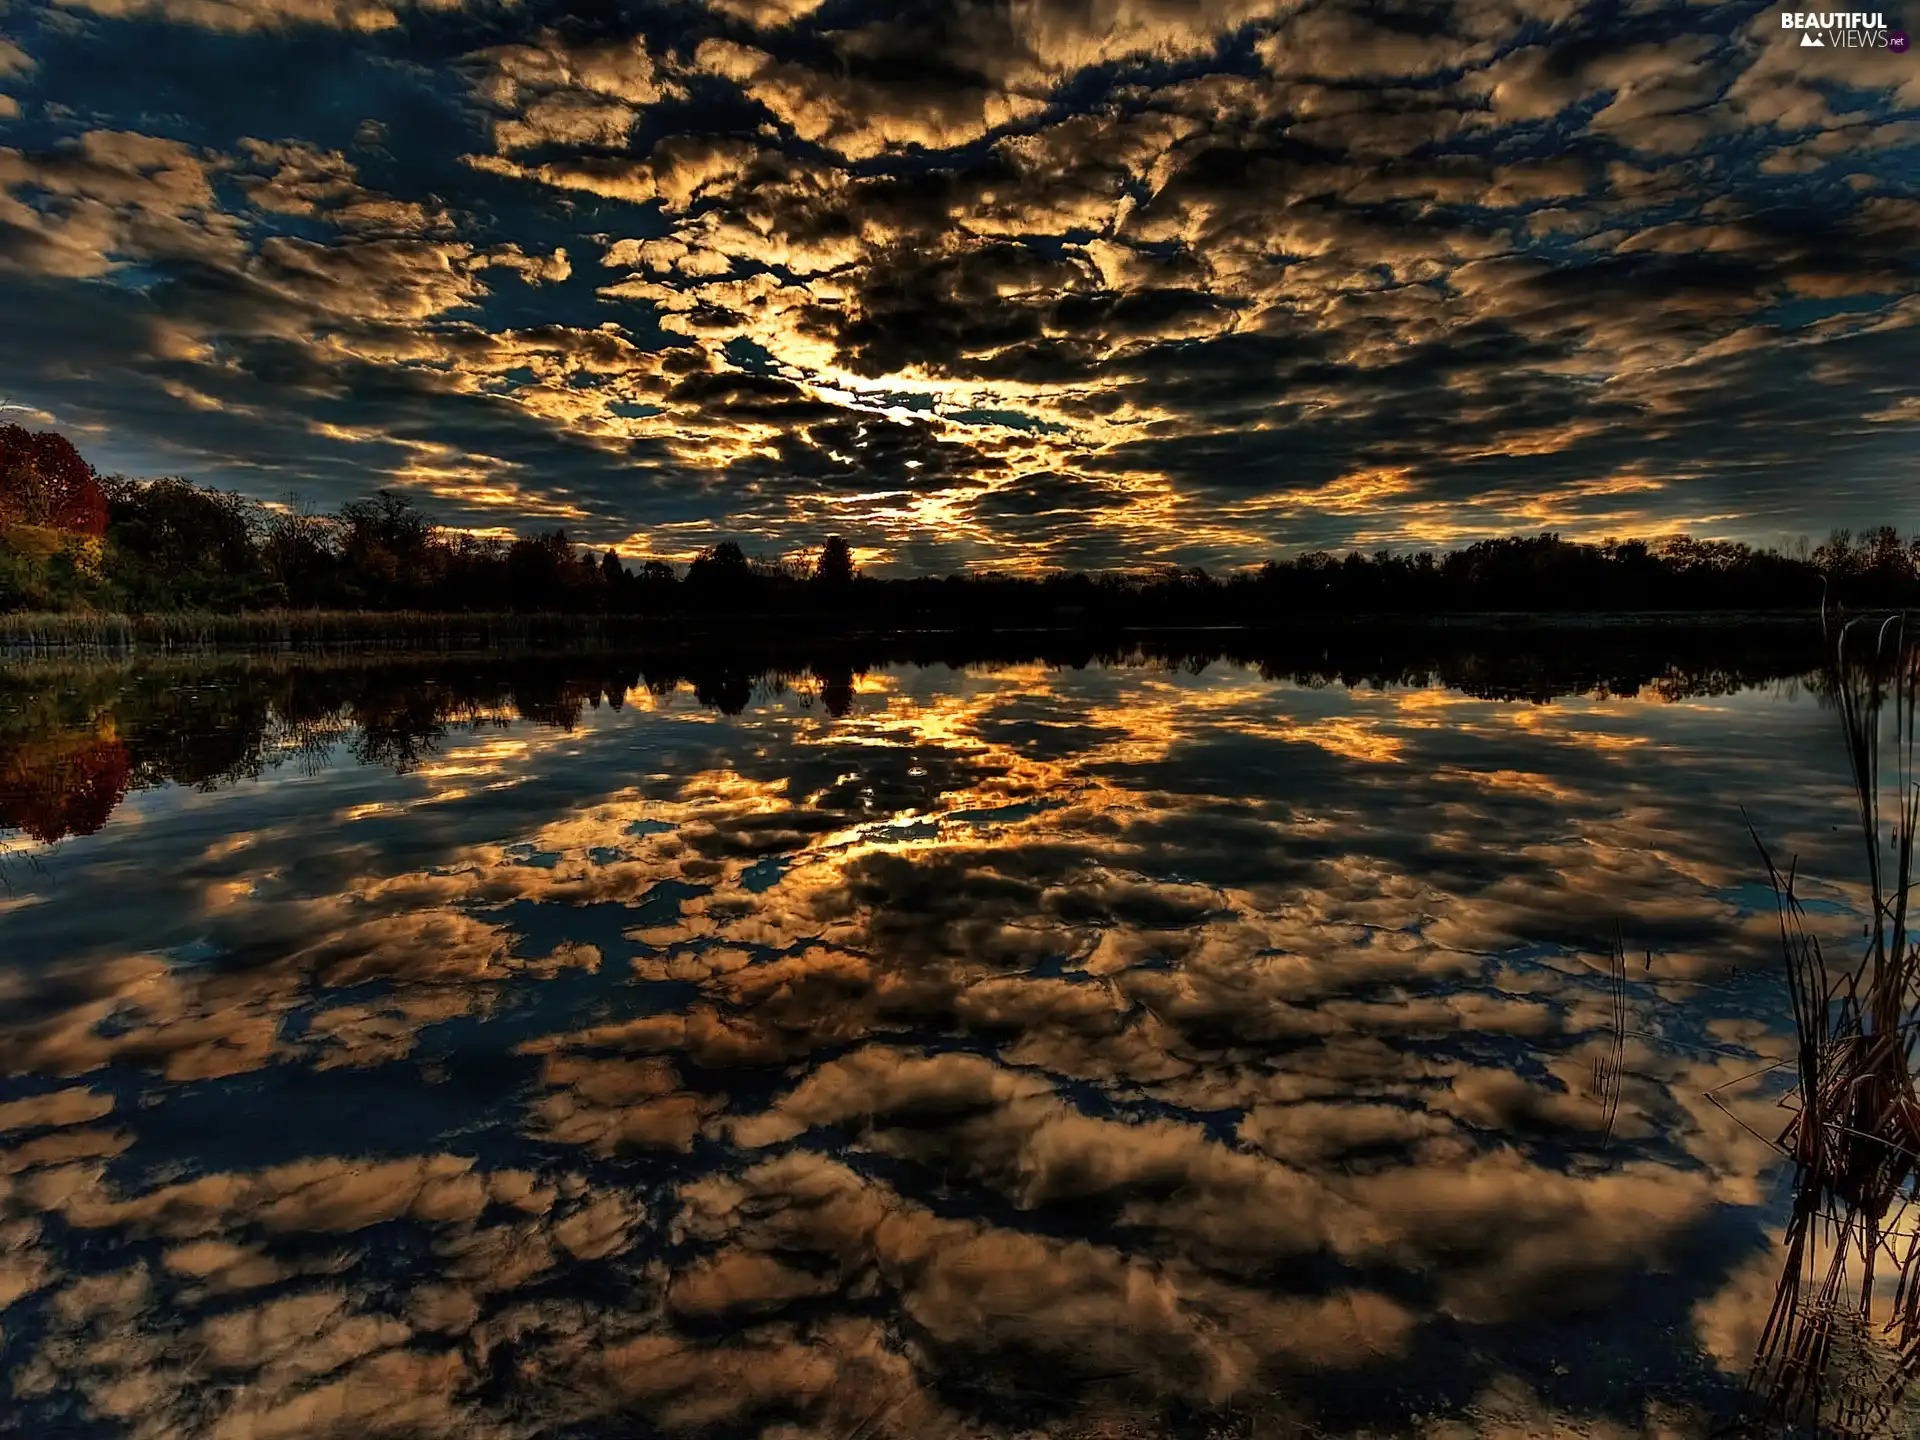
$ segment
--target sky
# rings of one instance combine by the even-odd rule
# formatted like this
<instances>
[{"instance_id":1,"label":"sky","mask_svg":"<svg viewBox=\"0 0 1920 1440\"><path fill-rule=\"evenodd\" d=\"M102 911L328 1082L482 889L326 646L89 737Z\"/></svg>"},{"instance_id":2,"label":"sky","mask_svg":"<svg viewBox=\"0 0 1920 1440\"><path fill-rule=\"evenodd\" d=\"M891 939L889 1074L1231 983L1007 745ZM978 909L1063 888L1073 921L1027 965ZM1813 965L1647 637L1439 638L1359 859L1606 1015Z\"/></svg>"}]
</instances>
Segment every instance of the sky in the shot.
<instances>
[{"instance_id":1,"label":"sky","mask_svg":"<svg viewBox=\"0 0 1920 1440\"><path fill-rule=\"evenodd\" d=\"M499 536L553 527L631 557L684 558L724 537L762 554L792 554L841 533L875 572L1248 563L1314 548L1442 546L1542 528L1581 538L1681 532L1781 544L1840 525L1919 525L1920 49L1804 43L1775 4L1500 0L1373 4L1317 0L0 0L0 388L9 420L63 429L104 473L180 474L272 503L330 507L383 486L407 493L445 524Z\"/></svg>"}]
</instances>

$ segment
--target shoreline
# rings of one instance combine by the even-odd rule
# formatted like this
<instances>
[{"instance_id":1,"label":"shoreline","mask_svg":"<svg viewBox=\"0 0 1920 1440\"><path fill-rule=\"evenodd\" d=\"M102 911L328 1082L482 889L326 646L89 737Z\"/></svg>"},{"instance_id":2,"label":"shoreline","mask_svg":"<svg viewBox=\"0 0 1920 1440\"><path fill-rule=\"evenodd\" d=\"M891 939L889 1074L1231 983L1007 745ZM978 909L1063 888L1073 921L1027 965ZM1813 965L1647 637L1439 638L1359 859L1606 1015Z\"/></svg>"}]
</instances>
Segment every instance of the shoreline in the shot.
<instances>
[{"instance_id":1,"label":"shoreline","mask_svg":"<svg viewBox=\"0 0 1920 1440\"><path fill-rule=\"evenodd\" d=\"M1214 634L1290 637L1377 635L1669 632L1676 631L1761 631L1776 636L1819 626L1819 614L1796 610L1382 612L1344 615L1296 615L1282 622L1256 620L1162 625L1070 615L1033 625L874 624L834 614L536 614L342 611L126 614L0 614L0 660L93 656L264 654L506 654L556 646L569 650L632 649L692 643L822 643L1034 635L1111 638Z\"/></svg>"}]
</instances>

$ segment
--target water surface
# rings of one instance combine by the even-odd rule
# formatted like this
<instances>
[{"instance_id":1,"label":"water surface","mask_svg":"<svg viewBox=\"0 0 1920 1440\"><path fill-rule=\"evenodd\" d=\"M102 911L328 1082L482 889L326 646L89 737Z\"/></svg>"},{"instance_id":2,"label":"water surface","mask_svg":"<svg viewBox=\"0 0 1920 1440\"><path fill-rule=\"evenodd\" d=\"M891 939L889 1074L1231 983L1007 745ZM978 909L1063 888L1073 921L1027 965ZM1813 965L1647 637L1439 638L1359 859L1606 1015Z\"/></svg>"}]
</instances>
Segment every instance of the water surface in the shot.
<instances>
[{"instance_id":1,"label":"water surface","mask_svg":"<svg viewBox=\"0 0 1920 1440\"><path fill-rule=\"evenodd\" d=\"M14 667L0 683L0 997L0 1297L7 1428L32 1435L1006 1437L1703 1433L1730 1404L1771 1295L1782 1184L1770 1161L1786 1024L1771 906L1741 814L1804 865L1820 922L1846 932L1855 842L1836 721L1781 660L1583 660L1577 636L1542 653L1275 665L1189 653L1073 667L1005 655L964 665L555 660ZM1612 1005L1615 938L1626 949L1625 1039ZM1614 1097L1598 1062L1618 1049L1626 1070Z\"/></svg>"}]
</instances>

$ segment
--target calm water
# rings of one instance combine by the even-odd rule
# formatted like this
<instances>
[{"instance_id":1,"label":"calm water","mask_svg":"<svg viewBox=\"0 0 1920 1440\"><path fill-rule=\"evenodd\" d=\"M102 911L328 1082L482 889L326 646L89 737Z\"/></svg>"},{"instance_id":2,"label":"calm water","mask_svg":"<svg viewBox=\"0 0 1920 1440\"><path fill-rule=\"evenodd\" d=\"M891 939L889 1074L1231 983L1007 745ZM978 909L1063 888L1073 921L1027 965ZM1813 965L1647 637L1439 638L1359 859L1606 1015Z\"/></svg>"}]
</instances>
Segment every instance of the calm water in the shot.
<instances>
[{"instance_id":1,"label":"calm water","mask_svg":"<svg viewBox=\"0 0 1920 1440\"><path fill-rule=\"evenodd\" d=\"M1773 914L1739 810L1808 869L1821 921L1844 935L1857 864L1837 721L1783 664L1579 663L1577 639L1542 656L1368 665L1386 684L1328 683L1341 669L1214 663L799 666L783 681L741 666L613 661L18 669L0 678L0 869L0 1292L6 1429L39 1436L757 1436L767 1440L1329 1434L1702 1434L1731 1401L1771 1293L1783 1188L1769 1158L1781 1077L1742 1079L1785 1051ZM1594 1063L1616 1044L1607 955L1618 927L1628 952L1625 1072L1612 1125Z\"/></svg>"}]
</instances>

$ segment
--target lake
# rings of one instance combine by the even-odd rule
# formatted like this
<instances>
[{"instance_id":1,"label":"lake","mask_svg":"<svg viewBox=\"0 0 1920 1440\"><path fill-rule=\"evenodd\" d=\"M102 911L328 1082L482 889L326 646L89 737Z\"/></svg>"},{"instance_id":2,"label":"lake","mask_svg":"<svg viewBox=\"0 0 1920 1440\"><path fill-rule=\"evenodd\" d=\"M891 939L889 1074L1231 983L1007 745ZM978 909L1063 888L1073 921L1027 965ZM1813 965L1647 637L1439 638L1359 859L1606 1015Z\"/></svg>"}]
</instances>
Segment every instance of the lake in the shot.
<instances>
[{"instance_id":1,"label":"lake","mask_svg":"<svg viewBox=\"0 0 1920 1440\"><path fill-rule=\"evenodd\" d=\"M1791 1038L1772 895L1745 821L1803 869L1802 895L1838 947L1858 928L1860 845L1836 716L1804 682L1805 646L1652 634L1615 647L1578 634L1483 646L1468 637L1260 647L1208 636L1143 648L1008 637L983 655L954 640L862 655L77 661L0 669L0 1299L10 1432L66 1436L756 1436L766 1440L1327 1435L1703 1435L1731 1410L1772 1295L1787 1188L1774 1152Z\"/></svg>"}]
</instances>

